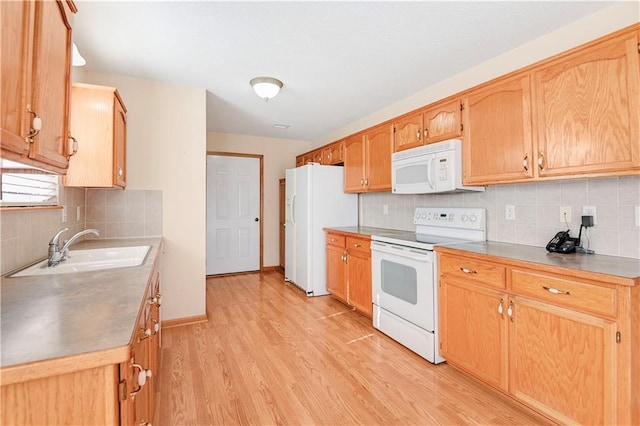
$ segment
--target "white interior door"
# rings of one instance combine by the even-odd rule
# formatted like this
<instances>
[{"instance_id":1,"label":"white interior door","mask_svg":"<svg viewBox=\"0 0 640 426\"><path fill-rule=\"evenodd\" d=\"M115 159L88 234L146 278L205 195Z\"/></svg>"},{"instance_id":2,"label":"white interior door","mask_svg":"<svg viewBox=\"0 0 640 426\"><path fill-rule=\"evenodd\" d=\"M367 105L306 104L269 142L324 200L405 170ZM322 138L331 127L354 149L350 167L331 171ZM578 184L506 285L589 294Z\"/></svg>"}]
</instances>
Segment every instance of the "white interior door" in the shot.
<instances>
[{"instance_id":1,"label":"white interior door","mask_svg":"<svg viewBox=\"0 0 640 426\"><path fill-rule=\"evenodd\" d=\"M260 158L207 155L207 260L206 265L207 275L260 270Z\"/></svg>"}]
</instances>

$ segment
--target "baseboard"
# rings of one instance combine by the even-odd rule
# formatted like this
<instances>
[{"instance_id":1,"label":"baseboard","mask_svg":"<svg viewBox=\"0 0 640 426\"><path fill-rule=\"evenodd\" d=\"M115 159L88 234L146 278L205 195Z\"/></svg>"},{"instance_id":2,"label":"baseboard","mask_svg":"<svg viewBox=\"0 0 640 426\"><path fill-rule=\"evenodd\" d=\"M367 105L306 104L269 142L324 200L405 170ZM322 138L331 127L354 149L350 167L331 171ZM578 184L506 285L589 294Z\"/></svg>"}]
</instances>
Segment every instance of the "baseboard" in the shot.
<instances>
[{"instance_id":1,"label":"baseboard","mask_svg":"<svg viewBox=\"0 0 640 426\"><path fill-rule=\"evenodd\" d=\"M283 267L282 269L281 267L276 265L277 266L266 266L262 268L262 272L268 272L279 271L283 271Z\"/></svg>"},{"instance_id":2,"label":"baseboard","mask_svg":"<svg viewBox=\"0 0 640 426\"><path fill-rule=\"evenodd\" d=\"M166 320L161 322L161 326L164 328L169 328L187 325L209 321L205 313L202 315L174 319L170 320Z\"/></svg>"}]
</instances>

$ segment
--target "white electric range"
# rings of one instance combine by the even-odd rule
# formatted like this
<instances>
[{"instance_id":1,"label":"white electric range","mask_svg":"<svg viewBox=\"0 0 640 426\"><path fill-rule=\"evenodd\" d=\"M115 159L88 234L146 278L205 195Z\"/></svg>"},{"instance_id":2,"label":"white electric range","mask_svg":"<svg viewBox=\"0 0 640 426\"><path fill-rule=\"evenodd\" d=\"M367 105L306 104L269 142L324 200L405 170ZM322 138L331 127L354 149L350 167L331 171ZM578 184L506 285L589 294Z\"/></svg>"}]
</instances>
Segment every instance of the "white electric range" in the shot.
<instances>
[{"instance_id":1,"label":"white electric range","mask_svg":"<svg viewBox=\"0 0 640 426\"><path fill-rule=\"evenodd\" d=\"M373 313L373 326L432 363L439 363L444 361L438 353L437 266L435 246L486 240L486 211L482 208L434 208L418 207L414 216L415 232L400 232L396 231L372 236L371 249L372 255Z\"/></svg>"}]
</instances>

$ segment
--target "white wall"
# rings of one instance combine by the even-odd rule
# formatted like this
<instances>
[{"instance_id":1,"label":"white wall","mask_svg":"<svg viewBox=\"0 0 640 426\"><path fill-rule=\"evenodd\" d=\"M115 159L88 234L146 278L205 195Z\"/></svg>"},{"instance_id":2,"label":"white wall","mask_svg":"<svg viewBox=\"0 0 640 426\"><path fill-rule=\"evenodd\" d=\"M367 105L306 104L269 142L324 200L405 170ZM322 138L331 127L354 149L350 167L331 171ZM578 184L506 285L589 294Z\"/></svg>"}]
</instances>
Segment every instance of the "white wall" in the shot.
<instances>
[{"instance_id":1,"label":"white wall","mask_svg":"<svg viewBox=\"0 0 640 426\"><path fill-rule=\"evenodd\" d=\"M207 151L228 152L263 155L264 179L263 256L263 266L279 266L279 179L285 177L285 169L295 167L295 156L311 149L311 144L307 141L292 140L245 135L211 132L207 133Z\"/></svg>"},{"instance_id":2,"label":"white wall","mask_svg":"<svg viewBox=\"0 0 640 426\"><path fill-rule=\"evenodd\" d=\"M322 136L312 141L313 147L318 147L426 105L539 61L640 21L640 2L630 1L611 6L512 50L442 81L363 118Z\"/></svg>"},{"instance_id":3,"label":"white wall","mask_svg":"<svg viewBox=\"0 0 640 426\"><path fill-rule=\"evenodd\" d=\"M121 76L91 73L78 76L83 82L117 87L127 108L127 190L163 190L163 234L165 241L165 255L162 270L163 320L205 315L205 236L206 134L206 91L201 88L177 86L164 83Z\"/></svg>"}]
</instances>

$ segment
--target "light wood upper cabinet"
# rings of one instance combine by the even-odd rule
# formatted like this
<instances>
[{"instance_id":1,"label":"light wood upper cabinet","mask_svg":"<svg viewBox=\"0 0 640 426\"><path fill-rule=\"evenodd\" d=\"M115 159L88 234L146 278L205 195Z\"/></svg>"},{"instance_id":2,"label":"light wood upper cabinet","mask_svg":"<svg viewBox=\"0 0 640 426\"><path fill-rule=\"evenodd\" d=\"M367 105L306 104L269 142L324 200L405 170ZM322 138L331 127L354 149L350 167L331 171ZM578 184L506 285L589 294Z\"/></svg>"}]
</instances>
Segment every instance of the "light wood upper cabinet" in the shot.
<instances>
[{"instance_id":1,"label":"light wood upper cabinet","mask_svg":"<svg viewBox=\"0 0 640 426\"><path fill-rule=\"evenodd\" d=\"M637 32L623 34L561 57L534 71L533 78L535 111L534 116L534 127L537 132L537 144L538 172L541 177L550 176L613 172L640 168L640 92L639 49Z\"/></svg>"},{"instance_id":2,"label":"light wood upper cabinet","mask_svg":"<svg viewBox=\"0 0 640 426\"><path fill-rule=\"evenodd\" d=\"M366 191L390 191L392 181L391 158L392 152L391 129L388 124L382 124L366 131L364 135L365 151L365 187Z\"/></svg>"},{"instance_id":3,"label":"light wood upper cabinet","mask_svg":"<svg viewBox=\"0 0 640 426\"><path fill-rule=\"evenodd\" d=\"M0 2L3 33L1 50L3 55L2 66L2 130L0 143L3 157L58 173L65 173L68 165L68 134L69 90L71 59L71 34L70 15L77 11L72 1L23 1L19 2ZM34 131L36 118L42 123L39 132Z\"/></svg>"},{"instance_id":4,"label":"light wood upper cabinet","mask_svg":"<svg viewBox=\"0 0 640 426\"><path fill-rule=\"evenodd\" d=\"M392 127L386 123L367 130L364 134L353 135L345 141L345 178L344 191L358 193L380 191L386 191L391 189L391 181Z\"/></svg>"},{"instance_id":5,"label":"light wood upper cabinet","mask_svg":"<svg viewBox=\"0 0 640 426\"><path fill-rule=\"evenodd\" d=\"M436 104L428 108L423 114L423 139L425 144L432 143L448 139L459 138L462 133L462 127L461 116L462 104L460 98Z\"/></svg>"},{"instance_id":6,"label":"light wood upper cabinet","mask_svg":"<svg viewBox=\"0 0 640 426\"><path fill-rule=\"evenodd\" d=\"M323 164L328 165L333 165L342 164L344 161L344 141L338 141L327 146L323 148Z\"/></svg>"},{"instance_id":7,"label":"light wood upper cabinet","mask_svg":"<svg viewBox=\"0 0 640 426\"><path fill-rule=\"evenodd\" d=\"M418 112L413 114L402 117L394 121L392 126L393 132L393 151L395 152L419 146L424 144L423 137L423 119L422 112Z\"/></svg>"},{"instance_id":8,"label":"light wood upper cabinet","mask_svg":"<svg viewBox=\"0 0 640 426\"><path fill-rule=\"evenodd\" d=\"M126 109L116 89L109 87L81 84L74 84L72 88L71 125L71 130L78 143L77 153L71 157L68 172L64 179L64 186L95 187L117 187L124 188L126 184Z\"/></svg>"},{"instance_id":9,"label":"light wood upper cabinet","mask_svg":"<svg viewBox=\"0 0 640 426\"><path fill-rule=\"evenodd\" d=\"M344 187L344 192L364 192L364 182L366 170L365 167L365 144L363 134L358 134L346 138L345 145Z\"/></svg>"},{"instance_id":10,"label":"light wood upper cabinet","mask_svg":"<svg viewBox=\"0 0 640 426\"><path fill-rule=\"evenodd\" d=\"M520 181L532 178L534 168L531 117L531 97L530 78L528 72L472 90L464 97L463 180L466 185L482 185L507 181Z\"/></svg>"}]
</instances>

